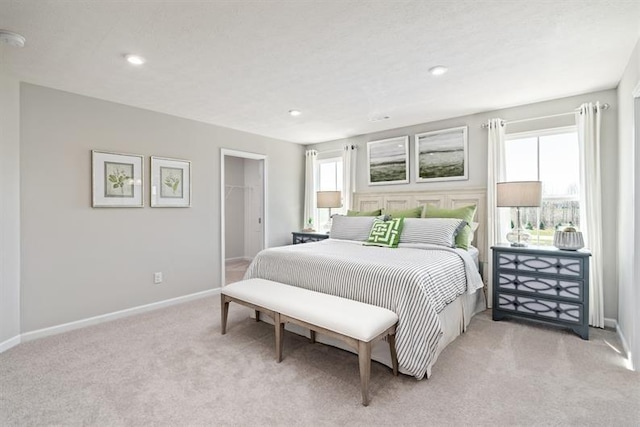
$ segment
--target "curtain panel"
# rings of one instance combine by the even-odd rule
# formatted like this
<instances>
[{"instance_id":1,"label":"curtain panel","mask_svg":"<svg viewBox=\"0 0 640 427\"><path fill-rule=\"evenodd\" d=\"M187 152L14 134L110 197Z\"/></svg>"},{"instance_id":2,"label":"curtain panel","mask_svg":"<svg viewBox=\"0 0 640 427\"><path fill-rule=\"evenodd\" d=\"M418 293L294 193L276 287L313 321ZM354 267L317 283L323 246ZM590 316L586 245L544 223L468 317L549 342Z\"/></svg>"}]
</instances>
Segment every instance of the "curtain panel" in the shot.
<instances>
[{"instance_id":1,"label":"curtain panel","mask_svg":"<svg viewBox=\"0 0 640 427\"><path fill-rule=\"evenodd\" d=\"M356 190L356 183L355 185L356 174L355 176L357 160L357 146L350 144L343 146L342 164L343 162L343 206L345 210L354 209L352 208L354 194Z\"/></svg>"},{"instance_id":2,"label":"curtain panel","mask_svg":"<svg viewBox=\"0 0 640 427\"><path fill-rule=\"evenodd\" d=\"M305 172L305 194L303 220L303 228L313 227L317 227L316 208L316 165L318 152L315 150L307 150L305 154L306 155Z\"/></svg>"},{"instance_id":3,"label":"curtain panel","mask_svg":"<svg viewBox=\"0 0 640 427\"><path fill-rule=\"evenodd\" d=\"M487 246L486 250L488 265L488 293L489 297L487 303L488 307L492 307L492 291L493 277L492 266L493 264L491 247L501 241L508 231L510 222L508 209L497 209L497 188L496 183L506 180L505 145L505 123L501 118L489 119L488 126L488 148L487 203L488 216L487 231Z\"/></svg>"},{"instance_id":4,"label":"curtain panel","mask_svg":"<svg viewBox=\"0 0 640 427\"><path fill-rule=\"evenodd\" d=\"M585 241L585 245L591 252L589 294L589 325L596 327L604 328L603 274L602 251L601 174L600 152L601 107L599 103L586 103L581 105L576 114L580 154L580 222Z\"/></svg>"}]
</instances>

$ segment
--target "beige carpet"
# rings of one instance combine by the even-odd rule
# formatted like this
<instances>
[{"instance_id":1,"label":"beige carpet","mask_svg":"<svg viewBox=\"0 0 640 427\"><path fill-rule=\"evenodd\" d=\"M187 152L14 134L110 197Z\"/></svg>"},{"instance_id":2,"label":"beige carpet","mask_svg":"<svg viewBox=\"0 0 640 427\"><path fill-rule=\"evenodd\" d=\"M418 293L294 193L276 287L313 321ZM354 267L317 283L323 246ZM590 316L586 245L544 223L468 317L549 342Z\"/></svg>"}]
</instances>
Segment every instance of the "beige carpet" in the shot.
<instances>
[{"instance_id":1,"label":"beige carpet","mask_svg":"<svg viewBox=\"0 0 640 427\"><path fill-rule=\"evenodd\" d=\"M0 355L0 425L92 425L103 426L182 425L546 425L638 425L640 421L640 374L627 370L614 332L591 329L591 341L584 341L570 332L512 321L492 322L487 311L473 319L469 329L442 353L429 380L417 381L407 376L393 377L389 369L375 362L372 367L371 406L361 407L357 356L319 344L312 345L300 337L286 333L285 358L281 364L274 363L274 334L271 326L248 319L249 309L231 305L228 335L219 335L219 298L213 297L22 344Z\"/></svg>"}]
</instances>

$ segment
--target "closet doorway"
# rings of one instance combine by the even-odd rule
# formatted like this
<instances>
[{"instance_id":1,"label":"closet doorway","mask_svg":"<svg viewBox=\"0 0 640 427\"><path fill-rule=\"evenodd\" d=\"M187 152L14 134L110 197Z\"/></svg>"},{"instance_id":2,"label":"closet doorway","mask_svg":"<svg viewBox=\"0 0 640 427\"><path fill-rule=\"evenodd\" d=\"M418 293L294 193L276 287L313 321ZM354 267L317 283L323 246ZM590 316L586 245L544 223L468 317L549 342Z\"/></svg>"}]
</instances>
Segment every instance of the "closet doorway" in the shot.
<instances>
[{"instance_id":1,"label":"closet doorway","mask_svg":"<svg viewBox=\"0 0 640 427\"><path fill-rule=\"evenodd\" d=\"M248 266L257 253L266 247L266 170L267 156L257 154L225 149L221 149L221 210L220 214L221 222L221 286L241 280Z\"/></svg>"}]
</instances>

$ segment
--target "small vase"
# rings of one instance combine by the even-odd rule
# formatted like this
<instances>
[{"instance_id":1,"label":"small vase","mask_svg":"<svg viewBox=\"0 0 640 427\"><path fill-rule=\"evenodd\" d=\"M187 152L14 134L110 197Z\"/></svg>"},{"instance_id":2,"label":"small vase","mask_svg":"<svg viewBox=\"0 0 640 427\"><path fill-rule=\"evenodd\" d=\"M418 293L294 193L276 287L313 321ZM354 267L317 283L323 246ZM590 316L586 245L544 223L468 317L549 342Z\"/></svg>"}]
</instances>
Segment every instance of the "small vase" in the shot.
<instances>
[{"instance_id":1,"label":"small vase","mask_svg":"<svg viewBox=\"0 0 640 427\"><path fill-rule=\"evenodd\" d=\"M573 251L578 250L584 247L584 242L582 233L578 231L567 232L563 231L556 231L554 234L554 246L562 250L569 250Z\"/></svg>"}]
</instances>

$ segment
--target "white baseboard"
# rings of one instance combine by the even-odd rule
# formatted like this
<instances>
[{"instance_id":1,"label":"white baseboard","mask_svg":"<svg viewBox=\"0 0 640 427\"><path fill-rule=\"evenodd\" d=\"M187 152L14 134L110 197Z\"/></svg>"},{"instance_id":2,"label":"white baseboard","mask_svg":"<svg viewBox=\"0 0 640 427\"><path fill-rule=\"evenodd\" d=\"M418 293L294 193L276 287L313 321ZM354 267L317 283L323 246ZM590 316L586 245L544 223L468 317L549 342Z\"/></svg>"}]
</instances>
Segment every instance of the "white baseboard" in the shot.
<instances>
[{"instance_id":1,"label":"white baseboard","mask_svg":"<svg viewBox=\"0 0 640 427\"><path fill-rule=\"evenodd\" d=\"M630 349L626 339L622 331L616 321L616 331L619 338L622 344L623 350L627 359L628 368L635 371L638 367L634 367L633 359L631 350Z\"/></svg>"},{"instance_id":2,"label":"white baseboard","mask_svg":"<svg viewBox=\"0 0 640 427\"><path fill-rule=\"evenodd\" d=\"M604 318L604 325L607 329L608 328L616 329L618 325L616 319L608 318Z\"/></svg>"},{"instance_id":3,"label":"white baseboard","mask_svg":"<svg viewBox=\"0 0 640 427\"><path fill-rule=\"evenodd\" d=\"M0 344L0 353L2 353L7 350L21 343L21 337L22 336L18 335L16 336L11 338L1 343Z\"/></svg>"},{"instance_id":4,"label":"white baseboard","mask_svg":"<svg viewBox=\"0 0 640 427\"><path fill-rule=\"evenodd\" d=\"M33 331L22 334L21 341L25 342L40 338L65 332L114 320L121 318L154 310L217 294L220 294L220 288L217 288L174 298L143 305L105 314L63 324Z\"/></svg>"}]
</instances>

